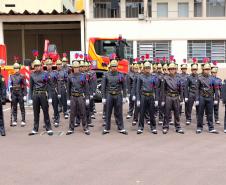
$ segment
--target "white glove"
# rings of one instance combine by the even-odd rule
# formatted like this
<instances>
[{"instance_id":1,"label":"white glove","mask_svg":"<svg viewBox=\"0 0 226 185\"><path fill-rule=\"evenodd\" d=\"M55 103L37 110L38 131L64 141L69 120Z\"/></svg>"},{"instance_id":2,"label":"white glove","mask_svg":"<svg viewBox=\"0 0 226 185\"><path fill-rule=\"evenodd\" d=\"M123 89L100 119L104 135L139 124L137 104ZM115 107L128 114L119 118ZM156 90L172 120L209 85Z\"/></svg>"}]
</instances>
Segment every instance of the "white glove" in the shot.
<instances>
[{"instance_id":1,"label":"white glove","mask_svg":"<svg viewBox=\"0 0 226 185\"><path fill-rule=\"evenodd\" d=\"M136 99L135 95L134 97L133 95L132 100L135 101Z\"/></svg>"},{"instance_id":2,"label":"white glove","mask_svg":"<svg viewBox=\"0 0 226 185\"><path fill-rule=\"evenodd\" d=\"M61 95L59 93L58 98L61 98Z\"/></svg>"},{"instance_id":3,"label":"white glove","mask_svg":"<svg viewBox=\"0 0 226 185\"><path fill-rule=\"evenodd\" d=\"M199 105L199 101L196 101L195 104L197 107Z\"/></svg>"},{"instance_id":4,"label":"white glove","mask_svg":"<svg viewBox=\"0 0 226 185\"><path fill-rule=\"evenodd\" d=\"M33 100L29 100L29 104L32 105L33 104Z\"/></svg>"},{"instance_id":5,"label":"white glove","mask_svg":"<svg viewBox=\"0 0 226 185\"><path fill-rule=\"evenodd\" d=\"M27 100L27 96L24 96L23 99L26 103Z\"/></svg>"},{"instance_id":6,"label":"white glove","mask_svg":"<svg viewBox=\"0 0 226 185\"><path fill-rule=\"evenodd\" d=\"M137 101L137 107L140 107L140 101Z\"/></svg>"},{"instance_id":7,"label":"white glove","mask_svg":"<svg viewBox=\"0 0 226 185\"><path fill-rule=\"evenodd\" d=\"M10 103L12 101L11 92L8 96Z\"/></svg>"},{"instance_id":8,"label":"white glove","mask_svg":"<svg viewBox=\"0 0 226 185\"><path fill-rule=\"evenodd\" d=\"M88 99L87 98L85 104L86 102L86 106L88 106L90 104L90 100Z\"/></svg>"},{"instance_id":9,"label":"white glove","mask_svg":"<svg viewBox=\"0 0 226 185\"><path fill-rule=\"evenodd\" d=\"M154 106L157 107L158 107L158 101L155 101Z\"/></svg>"},{"instance_id":10,"label":"white glove","mask_svg":"<svg viewBox=\"0 0 226 185\"><path fill-rule=\"evenodd\" d=\"M181 103L180 101L180 105L184 105L184 104L183 100Z\"/></svg>"},{"instance_id":11,"label":"white glove","mask_svg":"<svg viewBox=\"0 0 226 185\"><path fill-rule=\"evenodd\" d=\"M50 103L52 103L52 99L48 99L48 103L52 104Z\"/></svg>"},{"instance_id":12,"label":"white glove","mask_svg":"<svg viewBox=\"0 0 226 185\"><path fill-rule=\"evenodd\" d=\"M185 98L185 102L187 103L188 102L188 98Z\"/></svg>"},{"instance_id":13,"label":"white glove","mask_svg":"<svg viewBox=\"0 0 226 185\"><path fill-rule=\"evenodd\" d=\"M214 103L214 105L217 105L218 103L219 102L215 100Z\"/></svg>"},{"instance_id":14,"label":"white glove","mask_svg":"<svg viewBox=\"0 0 226 185\"><path fill-rule=\"evenodd\" d=\"M123 103L124 105L127 101L127 98L123 98Z\"/></svg>"},{"instance_id":15,"label":"white glove","mask_svg":"<svg viewBox=\"0 0 226 185\"><path fill-rule=\"evenodd\" d=\"M102 103L105 104L106 103L106 99L102 99Z\"/></svg>"},{"instance_id":16,"label":"white glove","mask_svg":"<svg viewBox=\"0 0 226 185\"><path fill-rule=\"evenodd\" d=\"M93 99L95 97L92 95L91 94L90 99Z\"/></svg>"},{"instance_id":17,"label":"white glove","mask_svg":"<svg viewBox=\"0 0 226 185\"><path fill-rule=\"evenodd\" d=\"M70 100L67 100L67 105L70 106L71 102Z\"/></svg>"},{"instance_id":18,"label":"white glove","mask_svg":"<svg viewBox=\"0 0 226 185\"><path fill-rule=\"evenodd\" d=\"M163 102L162 101L161 106L165 106L165 102Z\"/></svg>"}]
</instances>

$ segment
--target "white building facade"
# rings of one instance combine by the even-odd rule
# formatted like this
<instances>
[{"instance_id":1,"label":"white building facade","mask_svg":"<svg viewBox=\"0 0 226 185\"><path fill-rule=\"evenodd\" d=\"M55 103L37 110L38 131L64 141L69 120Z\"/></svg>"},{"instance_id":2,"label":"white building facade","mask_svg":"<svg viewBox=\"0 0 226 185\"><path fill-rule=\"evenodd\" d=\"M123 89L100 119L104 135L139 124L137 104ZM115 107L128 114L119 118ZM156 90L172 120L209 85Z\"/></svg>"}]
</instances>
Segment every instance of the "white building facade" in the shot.
<instances>
[{"instance_id":1,"label":"white building facade","mask_svg":"<svg viewBox=\"0 0 226 185\"><path fill-rule=\"evenodd\" d=\"M86 43L88 48L88 39L91 37L104 37L109 38L116 37L120 34L129 41L127 42L132 46L128 50L128 55L133 58L140 57L147 53L153 58L170 57L168 56L173 55L179 64L185 59L189 59L195 57L201 62L204 57L208 57L212 61L218 61L221 66L226 66L226 0L86 0L85 6L86 16Z\"/></svg>"}]
</instances>

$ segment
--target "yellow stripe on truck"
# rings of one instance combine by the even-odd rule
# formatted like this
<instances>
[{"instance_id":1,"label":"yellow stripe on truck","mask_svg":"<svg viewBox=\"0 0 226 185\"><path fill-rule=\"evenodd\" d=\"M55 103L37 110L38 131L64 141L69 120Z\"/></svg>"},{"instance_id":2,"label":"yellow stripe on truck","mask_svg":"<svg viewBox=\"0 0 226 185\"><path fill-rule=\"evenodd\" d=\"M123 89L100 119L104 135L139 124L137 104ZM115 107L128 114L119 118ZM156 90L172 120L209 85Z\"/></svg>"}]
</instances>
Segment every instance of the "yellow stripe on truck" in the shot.
<instances>
[{"instance_id":1,"label":"yellow stripe on truck","mask_svg":"<svg viewBox=\"0 0 226 185\"><path fill-rule=\"evenodd\" d=\"M97 55L95 51L94 44L90 42L89 49L89 54L92 59L92 60L96 60L97 64L97 68L103 70L109 70L107 69L109 68L105 67L102 66L103 60L101 57L102 56Z\"/></svg>"}]
</instances>

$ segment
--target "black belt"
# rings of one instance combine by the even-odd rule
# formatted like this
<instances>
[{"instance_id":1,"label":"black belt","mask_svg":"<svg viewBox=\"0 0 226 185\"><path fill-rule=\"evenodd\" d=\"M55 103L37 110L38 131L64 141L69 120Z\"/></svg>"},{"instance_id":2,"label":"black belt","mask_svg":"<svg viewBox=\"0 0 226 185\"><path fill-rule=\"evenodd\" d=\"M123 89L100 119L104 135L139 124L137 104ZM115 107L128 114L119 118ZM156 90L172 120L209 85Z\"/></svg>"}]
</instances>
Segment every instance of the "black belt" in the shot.
<instances>
[{"instance_id":1,"label":"black belt","mask_svg":"<svg viewBox=\"0 0 226 185\"><path fill-rule=\"evenodd\" d=\"M118 91L109 91L109 94L114 95L120 95L122 93Z\"/></svg>"},{"instance_id":2,"label":"black belt","mask_svg":"<svg viewBox=\"0 0 226 185\"><path fill-rule=\"evenodd\" d=\"M202 92L201 91L200 95L207 98L212 97L213 97L213 94Z\"/></svg>"},{"instance_id":3,"label":"black belt","mask_svg":"<svg viewBox=\"0 0 226 185\"><path fill-rule=\"evenodd\" d=\"M82 93L72 93L71 96L76 97L80 97L85 95Z\"/></svg>"},{"instance_id":4,"label":"black belt","mask_svg":"<svg viewBox=\"0 0 226 185\"><path fill-rule=\"evenodd\" d=\"M20 91L22 89L19 87L13 87L12 90L15 91Z\"/></svg>"},{"instance_id":5,"label":"black belt","mask_svg":"<svg viewBox=\"0 0 226 185\"><path fill-rule=\"evenodd\" d=\"M150 96L154 96L154 93L142 92L142 95L150 97Z\"/></svg>"},{"instance_id":6,"label":"black belt","mask_svg":"<svg viewBox=\"0 0 226 185\"><path fill-rule=\"evenodd\" d=\"M180 95L177 93L169 93L171 92L167 93L168 96L173 97L178 97Z\"/></svg>"},{"instance_id":7,"label":"black belt","mask_svg":"<svg viewBox=\"0 0 226 185\"><path fill-rule=\"evenodd\" d=\"M45 90L37 90L39 91L34 91L33 94L43 94L47 95L47 91Z\"/></svg>"}]
</instances>

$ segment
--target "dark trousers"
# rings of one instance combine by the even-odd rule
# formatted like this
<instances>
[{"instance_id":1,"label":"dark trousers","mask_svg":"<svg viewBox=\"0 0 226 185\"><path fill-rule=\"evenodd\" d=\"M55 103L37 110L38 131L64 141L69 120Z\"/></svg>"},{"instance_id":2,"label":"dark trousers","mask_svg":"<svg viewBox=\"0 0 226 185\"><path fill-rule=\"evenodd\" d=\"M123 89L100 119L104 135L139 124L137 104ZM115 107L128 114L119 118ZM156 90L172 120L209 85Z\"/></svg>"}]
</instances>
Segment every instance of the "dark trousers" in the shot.
<instances>
[{"instance_id":1,"label":"dark trousers","mask_svg":"<svg viewBox=\"0 0 226 185\"><path fill-rule=\"evenodd\" d=\"M164 119L164 106L161 106L161 102L157 103L159 104L158 108L159 112L158 110L159 114L159 121L162 121L163 123Z\"/></svg>"},{"instance_id":2,"label":"dark trousers","mask_svg":"<svg viewBox=\"0 0 226 185\"><path fill-rule=\"evenodd\" d=\"M186 113L186 119L187 121L191 121L192 119L191 120L192 110L193 106L196 100L196 98L195 94L191 94L193 93L189 94L188 100L187 105L188 103L188 107ZM196 106L196 120L198 117L198 106Z\"/></svg>"},{"instance_id":3,"label":"dark trousers","mask_svg":"<svg viewBox=\"0 0 226 185\"><path fill-rule=\"evenodd\" d=\"M106 104L107 103L103 104L103 116L106 116Z\"/></svg>"},{"instance_id":4,"label":"dark trousers","mask_svg":"<svg viewBox=\"0 0 226 185\"><path fill-rule=\"evenodd\" d=\"M128 115L132 116L133 114L134 109L135 105L135 103L132 99L132 95L130 95L129 100L129 108Z\"/></svg>"},{"instance_id":5,"label":"dark trousers","mask_svg":"<svg viewBox=\"0 0 226 185\"><path fill-rule=\"evenodd\" d=\"M106 102L106 124L105 128L106 130L110 130L111 126L111 117L113 109L114 109L114 114L117 126L118 126L118 130L120 130L124 129L123 114L123 109L122 111L123 104L122 99L122 95L112 95L108 94Z\"/></svg>"},{"instance_id":6,"label":"dark trousers","mask_svg":"<svg viewBox=\"0 0 226 185\"><path fill-rule=\"evenodd\" d=\"M86 110L84 97L80 96L81 97L77 97L71 96L71 106L70 104L71 109L69 125L69 129L72 131L74 131L75 127L74 121L75 123L75 118L78 117L81 119L83 128L84 130L88 128L86 116Z\"/></svg>"},{"instance_id":7,"label":"dark trousers","mask_svg":"<svg viewBox=\"0 0 226 185\"><path fill-rule=\"evenodd\" d=\"M169 129L169 124L171 115L171 111L175 112L174 113L174 121L175 127L176 129L180 129L181 128L180 123L180 104L179 97L174 97L166 96L165 105L165 119L163 123L163 129Z\"/></svg>"},{"instance_id":8,"label":"dark trousers","mask_svg":"<svg viewBox=\"0 0 226 185\"><path fill-rule=\"evenodd\" d=\"M62 86L60 92L61 96L60 100L63 107L63 110L64 114L67 114L68 107L67 106L67 92L66 87Z\"/></svg>"},{"instance_id":9,"label":"dark trousers","mask_svg":"<svg viewBox=\"0 0 226 185\"><path fill-rule=\"evenodd\" d=\"M49 109L48 102L46 94L34 94L33 97L33 105L34 121L34 131L38 132L39 126L40 114L40 110L42 107L44 117L45 127L47 131L50 130L52 130L51 127L49 115Z\"/></svg>"},{"instance_id":10,"label":"dark trousers","mask_svg":"<svg viewBox=\"0 0 226 185\"><path fill-rule=\"evenodd\" d=\"M137 122L139 117L140 109L140 107L137 107L136 103L135 102L135 107L133 120Z\"/></svg>"},{"instance_id":11,"label":"dark trousers","mask_svg":"<svg viewBox=\"0 0 226 185\"><path fill-rule=\"evenodd\" d=\"M207 120L209 129L210 130L214 129L213 122L213 97L206 97L200 96L199 101L198 120L197 118L197 129L203 129L203 122L204 112L206 111L207 116Z\"/></svg>"},{"instance_id":12,"label":"dark trousers","mask_svg":"<svg viewBox=\"0 0 226 185\"><path fill-rule=\"evenodd\" d=\"M60 116L58 108L59 104L59 101L57 92L54 90L52 90L52 105L54 113L54 121L55 123L59 123L60 119Z\"/></svg>"},{"instance_id":13,"label":"dark trousers","mask_svg":"<svg viewBox=\"0 0 226 185\"><path fill-rule=\"evenodd\" d=\"M91 106L89 105L87 106L85 106L86 112L86 116L88 126L90 123L91 125L91 115L92 111L91 110ZM84 99L84 101L85 101L85 100Z\"/></svg>"},{"instance_id":14,"label":"dark trousers","mask_svg":"<svg viewBox=\"0 0 226 185\"><path fill-rule=\"evenodd\" d=\"M90 101L90 107L91 115L95 114L94 113L95 107L95 103L94 98L91 98Z\"/></svg>"},{"instance_id":15,"label":"dark trousers","mask_svg":"<svg viewBox=\"0 0 226 185\"><path fill-rule=\"evenodd\" d=\"M144 121L145 115L147 112L148 118L149 122L150 120L150 125L151 129L156 129L156 124L154 112L155 110L154 101L154 97L152 96L143 96L142 94L141 99L140 110L139 125L139 129L143 130L144 126Z\"/></svg>"},{"instance_id":16,"label":"dark trousers","mask_svg":"<svg viewBox=\"0 0 226 185\"><path fill-rule=\"evenodd\" d=\"M3 111L3 107L1 101L1 97L0 99L0 133L5 132L4 121Z\"/></svg>"},{"instance_id":17,"label":"dark trousers","mask_svg":"<svg viewBox=\"0 0 226 185\"><path fill-rule=\"evenodd\" d=\"M25 122L25 109L24 105L23 94L18 92L19 93L13 92L12 95L12 101L13 117L15 122L17 122L17 108L18 102L20 107L21 112L22 122Z\"/></svg>"},{"instance_id":18,"label":"dark trousers","mask_svg":"<svg viewBox=\"0 0 226 185\"><path fill-rule=\"evenodd\" d=\"M215 122L219 121L219 100L217 105L214 105L214 116Z\"/></svg>"},{"instance_id":19,"label":"dark trousers","mask_svg":"<svg viewBox=\"0 0 226 185\"><path fill-rule=\"evenodd\" d=\"M224 130L226 130L226 105L225 103L225 108L224 121Z\"/></svg>"}]
</instances>

